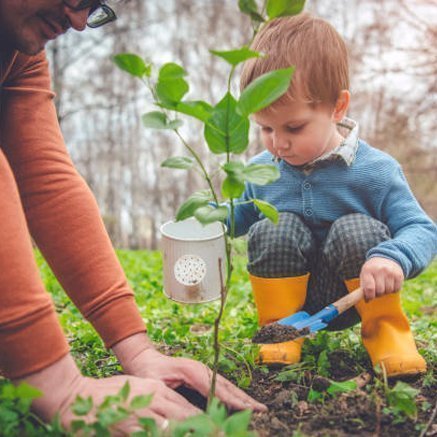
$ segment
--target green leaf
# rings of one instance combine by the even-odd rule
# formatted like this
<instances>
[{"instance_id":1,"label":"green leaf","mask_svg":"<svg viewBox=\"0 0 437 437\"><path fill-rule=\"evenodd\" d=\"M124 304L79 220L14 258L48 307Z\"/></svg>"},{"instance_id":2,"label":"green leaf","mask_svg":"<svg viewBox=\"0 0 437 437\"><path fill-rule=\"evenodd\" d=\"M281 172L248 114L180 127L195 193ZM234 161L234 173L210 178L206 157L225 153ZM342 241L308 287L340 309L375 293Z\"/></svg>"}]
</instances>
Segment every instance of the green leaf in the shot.
<instances>
[{"instance_id":1,"label":"green leaf","mask_svg":"<svg viewBox=\"0 0 437 437\"><path fill-rule=\"evenodd\" d=\"M200 121L205 122L210 118L212 113L213 107L206 102L202 101L184 101L178 103L174 109L178 112L185 114L200 120Z\"/></svg>"},{"instance_id":2,"label":"green leaf","mask_svg":"<svg viewBox=\"0 0 437 437\"><path fill-rule=\"evenodd\" d=\"M115 395L109 395L105 396L104 401L98 406L100 409L104 409L112 406L117 405L121 402L121 398L119 394Z\"/></svg>"},{"instance_id":3,"label":"green leaf","mask_svg":"<svg viewBox=\"0 0 437 437\"><path fill-rule=\"evenodd\" d=\"M241 434L248 431L248 429L251 417L251 410L246 410L234 414L226 419L223 429L224 428L226 435L232 436L236 435Z\"/></svg>"},{"instance_id":4,"label":"green leaf","mask_svg":"<svg viewBox=\"0 0 437 437\"><path fill-rule=\"evenodd\" d=\"M216 429L215 425L209 417L204 414L194 416L184 420L184 421L177 424L173 431L172 436L178 437L187 436L191 435L200 437L201 436L210 436L215 435Z\"/></svg>"},{"instance_id":5,"label":"green leaf","mask_svg":"<svg viewBox=\"0 0 437 437\"><path fill-rule=\"evenodd\" d=\"M243 175L244 165L241 161L229 161L223 165L223 169L227 174L227 176L223 182L222 187L222 193L225 198L239 198L243 194L245 187Z\"/></svg>"},{"instance_id":6,"label":"green leaf","mask_svg":"<svg viewBox=\"0 0 437 437\"><path fill-rule=\"evenodd\" d=\"M409 417L414 418L417 414L417 408L415 400L415 397L419 394L419 390L412 387L406 383L399 380L393 388L388 390L386 395L389 405L394 409L403 413Z\"/></svg>"},{"instance_id":7,"label":"green leaf","mask_svg":"<svg viewBox=\"0 0 437 437\"><path fill-rule=\"evenodd\" d=\"M151 73L151 66L146 64L142 58L137 55L133 54L125 53L127 54L119 54L114 56L113 60L118 67L122 70L127 72L133 76L141 78L145 77L150 77Z\"/></svg>"},{"instance_id":8,"label":"green leaf","mask_svg":"<svg viewBox=\"0 0 437 437\"><path fill-rule=\"evenodd\" d=\"M251 164L243 169L243 175L245 181L259 185L266 185L271 183L275 181L280 178L280 174L279 169L275 166L271 165Z\"/></svg>"},{"instance_id":9,"label":"green leaf","mask_svg":"<svg viewBox=\"0 0 437 437\"><path fill-rule=\"evenodd\" d=\"M249 59L262 56L262 54L256 51L251 50L246 45L241 48L237 49L228 51L224 51L210 50L211 53L225 60L230 64L234 66Z\"/></svg>"},{"instance_id":10,"label":"green leaf","mask_svg":"<svg viewBox=\"0 0 437 437\"><path fill-rule=\"evenodd\" d=\"M322 350L317 360L317 369L319 374L323 376L329 376L330 362L328 356L327 350Z\"/></svg>"},{"instance_id":11,"label":"green leaf","mask_svg":"<svg viewBox=\"0 0 437 437\"><path fill-rule=\"evenodd\" d=\"M89 435L101 437L111 437L111 434L108 428L111 425L106 425L106 417L103 418L103 423L100 422L101 419L89 427L87 427L91 429L87 432L86 431L88 430L84 430L84 435L89 436Z\"/></svg>"},{"instance_id":12,"label":"green leaf","mask_svg":"<svg viewBox=\"0 0 437 437\"><path fill-rule=\"evenodd\" d=\"M155 437L155 435L151 434L147 431L143 430L144 431L136 431L129 435L132 437ZM151 418L150 420L152 420Z\"/></svg>"},{"instance_id":13,"label":"green leaf","mask_svg":"<svg viewBox=\"0 0 437 437\"><path fill-rule=\"evenodd\" d=\"M276 381L286 382L290 381L297 382L299 378L299 372L295 369L290 369L288 370L284 370L279 373L275 378Z\"/></svg>"},{"instance_id":14,"label":"green leaf","mask_svg":"<svg viewBox=\"0 0 437 437\"><path fill-rule=\"evenodd\" d=\"M262 201L258 199L253 199L254 204L255 204L264 215L274 223L277 224L279 217L277 209L272 205L266 201Z\"/></svg>"},{"instance_id":15,"label":"green leaf","mask_svg":"<svg viewBox=\"0 0 437 437\"><path fill-rule=\"evenodd\" d=\"M238 5L241 12L245 14L250 16L250 18L254 21L263 22L265 21L263 17L259 14L257 6L255 0L239 0Z\"/></svg>"},{"instance_id":16,"label":"green leaf","mask_svg":"<svg viewBox=\"0 0 437 437\"><path fill-rule=\"evenodd\" d=\"M100 423L103 427L107 428L115 424L127 419L129 417L129 413L123 409L118 408L116 409L107 409L98 412L97 417Z\"/></svg>"},{"instance_id":17,"label":"green leaf","mask_svg":"<svg viewBox=\"0 0 437 437\"><path fill-rule=\"evenodd\" d=\"M244 182L243 173L245 167L244 166L243 162L239 161L233 161L235 160L227 162L223 165L223 169L227 174L229 176L238 179L242 182Z\"/></svg>"},{"instance_id":18,"label":"green leaf","mask_svg":"<svg viewBox=\"0 0 437 437\"><path fill-rule=\"evenodd\" d=\"M215 424L219 426L223 424L226 419L227 416L226 409L222 403L216 398L213 398L213 399L210 404L207 412Z\"/></svg>"},{"instance_id":19,"label":"green leaf","mask_svg":"<svg viewBox=\"0 0 437 437\"><path fill-rule=\"evenodd\" d=\"M151 403L153 396L152 394L148 395L141 395L135 396L132 400L130 404L130 407L134 409L138 409L147 407Z\"/></svg>"},{"instance_id":20,"label":"green leaf","mask_svg":"<svg viewBox=\"0 0 437 437\"><path fill-rule=\"evenodd\" d=\"M249 121L247 117L237 114L236 109L236 101L229 92L225 96L213 109L212 115L205 127L204 136L211 151L216 154L225 153L241 153L245 151L247 147L249 139Z\"/></svg>"},{"instance_id":21,"label":"green leaf","mask_svg":"<svg viewBox=\"0 0 437 437\"><path fill-rule=\"evenodd\" d=\"M156 93L159 100L165 104L177 104L189 90L189 86L183 77L187 74L184 69L178 65L173 63L167 63L160 69L159 74L158 81L156 85Z\"/></svg>"},{"instance_id":22,"label":"green leaf","mask_svg":"<svg viewBox=\"0 0 437 437\"><path fill-rule=\"evenodd\" d=\"M314 402L318 400L323 398L323 393L316 391L311 388L308 394L307 400L310 402Z\"/></svg>"},{"instance_id":23,"label":"green leaf","mask_svg":"<svg viewBox=\"0 0 437 437\"><path fill-rule=\"evenodd\" d=\"M269 19L272 19L276 17L296 15L300 13L303 9L305 4L305 0L268 0L266 9Z\"/></svg>"},{"instance_id":24,"label":"green leaf","mask_svg":"<svg viewBox=\"0 0 437 437\"><path fill-rule=\"evenodd\" d=\"M16 387L15 392L16 397L21 398L19 399L32 400L38 398L42 396L42 392L36 388L24 382L22 382Z\"/></svg>"},{"instance_id":25,"label":"green leaf","mask_svg":"<svg viewBox=\"0 0 437 437\"><path fill-rule=\"evenodd\" d=\"M223 222L228 216L228 210L226 206L214 207L210 205L206 205L196 209L194 213L194 217L201 223L205 225L210 223L217 222Z\"/></svg>"},{"instance_id":26,"label":"green leaf","mask_svg":"<svg viewBox=\"0 0 437 437\"><path fill-rule=\"evenodd\" d=\"M139 424L142 426L145 431L147 431L146 433L141 435L141 436L148 437L157 437L161 434L158 432L158 428L156 423L154 419L145 417L138 419Z\"/></svg>"},{"instance_id":27,"label":"green leaf","mask_svg":"<svg viewBox=\"0 0 437 437\"><path fill-rule=\"evenodd\" d=\"M83 416L88 414L91 410L93 406L93 400L91 396L87 398L83 398L79 396L78 396L75 401L72 407L72 410L75 415L79 416Z\"/></svg>"},{"instance_id":28,"label":"green leaf","mask_svg":"<svg viewBox=\"0 0 437 437\"><path fill-rule=\"evenodd\" d=\"M167 117L164 113L157 111L153 111L142 115L142 120L143 124L146 128L159 129L168 129L173 130L179 128L183 124L182 120L177 120L169 121Z\"/></svg>"},{"instance_id":29,"label":"green leaf","mask_svg":"<svg viewBox=\"0 0 437 437\"><path fill-rule=\"evenodd\" d=\"M224 180L221 188L223 197L228 199L233 198L239 198L243 193L245 189L245 184L239 180L230 176L227 176Z\"/></svg>"},{"instance_id":30,"label":"green leaf","mask_svg":"<svg viewBox=\"0 0 437 437\"><path fill-rule=\"evenodd\" d=\"M126 401L128 399L130 392L130 385L128 381L126 381L126 382L123 386L119 393L119 395L123 401Z\"/></svg>"},{"instance_id":31,"label":"green leaf","mask_svg":"<svg viewBox=\"0 0 437 437\"><path fill-rule=\"evenodd\" d=\"M167 63L162 66L159 72L158 80L161 81L176 80L182 78L187 75L187 74L183 67L180 66L174 63Z\"/></svg>"},{"instance_id":32,"label":"green leaf","mask_svg":"<svg viewBox=\"0 0 437 437\"><path fill-rule=\"evenodd\" d=\"M340 382L332 381L330 385L327 389L327 392L332 395L337 393L341 393L348 392L355 390L357 386L356 382L352 380L348 381L346 381Z\"/></svg>"},{"instance_id":33,"label":"green leaf","mask_svg":"<svg viewBox=\"0 0 437 437\"><path fill-rule=\"evenodd\" d=\"M236 110L240 114L247 116L263 109L275 101L287 91L290 85L292 76L294 72L294 67L288 67L290 68L275 70L260 76L248 85L243 91L238 102Z\"/></svg>"},{"instance_id":34,"label":"green leaf","mask_svg":"<svg viewBox=\"0 0 437 437\"><path fill-rule=\"evenodd\" d=\"M21 419L19 413L14 411L7 408L3 408L3 406L0 406L0 425L7 423L17 422Z\"/></svg>"},{"instance_id":35,"label":"green leaf","mask_svg":"<svg viewBox=\"0 0 437 437\"><path fill-rule=\"evenodd\" d=\"M195 211L199 208L206 205L213 200L211 192L208 190L202 190L195 193L188 198L180 207L176 215L176 220L179 221L184 220L190 217L194 216Z\"/></svg>"},{"instance_id":36,"label":"green leaf","mask_svg":"<svg viewBox=\"0 0 437 437\"><path fill-rule=\"evenodd\" d=\"M189 157L172 157L167 159L161 163L161 167L173 168L178 169L187 169L191 168L194 164L195 162L193 158Z\"/></svg>"},{"instance_id":37,"label":"green leaf","mask_svg":"<svg viewBox=\"0 0 437 437\"><path fill-rule=\"evenodd\" d=\"M88 428L87 423L83 420L75 420L71 422L71 432L72 430L74 434L75 433L81 430L87 429Z\"/></svg>"}]
</instances>

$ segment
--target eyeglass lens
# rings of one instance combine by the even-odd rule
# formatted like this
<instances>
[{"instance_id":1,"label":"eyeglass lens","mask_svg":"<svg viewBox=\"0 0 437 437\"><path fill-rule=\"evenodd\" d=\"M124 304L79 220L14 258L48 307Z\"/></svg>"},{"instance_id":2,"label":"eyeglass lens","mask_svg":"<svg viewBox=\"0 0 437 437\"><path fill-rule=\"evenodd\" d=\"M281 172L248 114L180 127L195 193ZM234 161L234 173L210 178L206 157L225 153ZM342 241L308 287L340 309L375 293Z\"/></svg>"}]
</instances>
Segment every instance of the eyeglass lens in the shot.
<instances>
[{"instance_id":1,"label":"eyeglass lens","mask_svg":"<svg viewBox=\"0 0 437 437\"><path fill-rule=\"evenodd\" d=\"M65 4L72 9L78 11L90 8L90 12L88 17L87 22L88 27L95 28L102 26L108 23L116 20L116 15L114 11L108 6L99 0L64 0Z\"/></svg>"},{"instance_id":2,"label":"eyeglass lens","mask_svg":"<svg viewBox=\"0 0 437 437\"><path fill-rule=\"evenodd\" d=\"M92 28L96 28L108 23L116 20L116 15L114 11L106 5L102 4L95 9L91 9L91 11L87 21L87 25Z\"/></svg>"}]
</instances>

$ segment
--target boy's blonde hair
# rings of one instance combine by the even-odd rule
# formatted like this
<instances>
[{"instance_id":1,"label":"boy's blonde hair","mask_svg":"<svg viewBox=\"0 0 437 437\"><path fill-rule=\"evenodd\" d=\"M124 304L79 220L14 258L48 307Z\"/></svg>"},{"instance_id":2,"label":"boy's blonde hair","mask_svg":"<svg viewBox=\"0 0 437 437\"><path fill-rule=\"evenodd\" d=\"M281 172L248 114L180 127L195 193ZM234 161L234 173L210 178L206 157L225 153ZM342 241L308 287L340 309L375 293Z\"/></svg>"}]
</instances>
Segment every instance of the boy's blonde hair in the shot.
<instances>
[{"instance_id":1,"label":"boy's blonde hair","mask_svg":"<svg viewBox=\"0 0 437 437\"><path fill-rule=\"evenodd\" d=\"M316 105L320 103L329 103L335 105L342 89L349 89L349 73L347 49L343 40L334 27L324 20L313 16L308 13L302 13L295 16L277 18L264 25L256 36L251 46L252 49L264 53L266 57L249 59L244 65L240 82L241 91L258 77L265 73L278 69L295 66L295 71L290 88L277 102L284 103L297 100Z\"/></svg>"}]
</instances>

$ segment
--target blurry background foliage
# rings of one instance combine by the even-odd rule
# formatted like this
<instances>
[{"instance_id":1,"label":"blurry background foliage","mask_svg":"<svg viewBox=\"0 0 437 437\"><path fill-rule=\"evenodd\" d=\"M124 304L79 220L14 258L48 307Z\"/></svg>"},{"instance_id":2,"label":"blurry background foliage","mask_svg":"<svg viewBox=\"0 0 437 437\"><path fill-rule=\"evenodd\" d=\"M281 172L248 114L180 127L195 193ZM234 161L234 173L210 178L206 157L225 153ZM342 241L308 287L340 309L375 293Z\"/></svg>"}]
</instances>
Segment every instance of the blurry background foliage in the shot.
<instances>
[{"instance_id":1,"label":"blurry background foliage","mask_svg":"<svg viewBox=\"0 0 437 437\"><path fill-rule=\"evenodd\" d=\"M216 104L221 97L229 70L227 65L209 53L207 49L225 50L245 44L252 32L249 18L238 12L237 0L162 0L158 2L131 0L120 5L119 20L101 29L69 34L49 44L47 52L50 58L59 119L66 142L75 163L95 194L112 241L117 247L154 249L158 247L159 225L175 216L177 209L189 195L204 186L197 172L160 168L161 162L171 156L183 154L183 147L171 132L146 130L141 123L141 114L155 109L146 97L147 89L118 69L111 60L113 53L136 52L156 65L177 61L189 72L190 100L202 99ZM360 122L362 138L371 144L390 153L401 162L414 193L430 216L437 219L437 159L435 139L437 132L434 113L437 66L437 33L432 25L437 17L437 8L432 0L341 0L334 2L327 0L308 0L305 9L329 20L346 40L351 59L352 101L349 115ZM184 123L183 135L212 168L216 167L215 157L207 152L200 123ZM251 143L243 158L248 158L264 149L255 127L251 132ZM232 87L234 95L238 95L238 70Z\"/></svg>"}]
</instances>

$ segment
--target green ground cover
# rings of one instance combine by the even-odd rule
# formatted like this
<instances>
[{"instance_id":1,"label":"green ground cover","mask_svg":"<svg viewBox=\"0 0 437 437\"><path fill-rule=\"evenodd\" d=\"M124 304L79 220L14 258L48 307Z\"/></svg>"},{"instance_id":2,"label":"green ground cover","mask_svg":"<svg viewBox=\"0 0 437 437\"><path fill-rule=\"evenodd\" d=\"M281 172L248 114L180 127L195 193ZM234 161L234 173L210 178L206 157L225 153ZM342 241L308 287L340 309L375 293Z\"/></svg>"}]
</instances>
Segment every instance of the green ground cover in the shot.
<instances>
[{"instance_id":1,"label":"green ground cover","mask_svg":"<svg viewBox=\"0 0 437 437\"><path fill-rule=\"evenodd\" d=\"M320 386L320 378L326 378L329 384L371 371L366 353L360 341L359 326L340 332L322 332L305 343L302 364L272 372L254 365L257 347L249 340L257 329L256 314L245 268L246 259L243 242L238 242L238 254L235 260L235 270L221 330L222 357L219 370L248 392L262 398L258 390L273 391L269 396L273 396L278 390L296 388L289 401L288 408L301 408L304 401L311 416L311 405L318 404L317 410L338 407L331 392ZM404 307L409 317L419 349L428 362L429 370L425 376L404 386L384 385L382 378L374 378L364 389L371 405L376 405L376 420L382 422L374 426L383 434L396 432L403 436L401 429L405 429L406 435L419 435L430 428L429 418L434 408L436 383L435 372L437 360L436 344L437 322L436 318L437 262L434 262L420 277L407 281L402 292ZM146 321L149 335L162 351L175 355L192 357L211 365L213 360L212 339L212 327L219 303L188 305L178 304L166 298L162 291L162 263L160 252L119 250L118 255L133 288L140 311ZM37 258L43 280L54 301L62 325L68 338L74 355L84 374L91 376L107 376L121 371L115 357L105 349L100 339L62 290L43 258L37 253ZM251 425L263 435L327 435L313 432L313 419L290 416L290 428L282 434L278 429L269 434L268 427L275 423L270 418L266 425L260 418ZM358 415L345 425L322 425L337 435L347 435L352 432L351 423L356 423L355 435L368 435L365 420ZM32 435L31 428L37 435L42 426L31 420L26 433L16 435ZM334 392L348 392L348 385L330 388ZM269 384L268 388L262 389L261 378ZM0 382L0 389L8 383L4 380ZM0 424L3 419L0 402Z\"/></svg>"}]
</instances>

